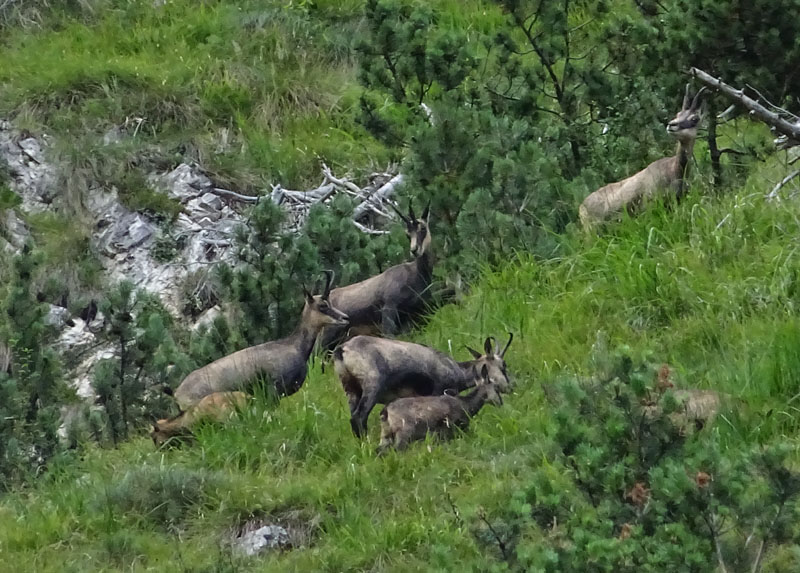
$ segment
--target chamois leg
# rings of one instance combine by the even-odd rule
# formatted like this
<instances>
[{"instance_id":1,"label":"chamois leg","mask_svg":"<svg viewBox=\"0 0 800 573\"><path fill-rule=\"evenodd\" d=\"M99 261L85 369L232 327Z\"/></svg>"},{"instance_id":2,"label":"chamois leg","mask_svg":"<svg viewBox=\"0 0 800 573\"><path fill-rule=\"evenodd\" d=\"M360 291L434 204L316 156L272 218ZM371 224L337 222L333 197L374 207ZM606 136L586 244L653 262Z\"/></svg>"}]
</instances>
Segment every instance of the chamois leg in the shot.
<instances>
[{"instance_id":1,"label":"chamois leg","mask_svg":"<svg viewBox=\"0 0 800 573\"><path fill-rule=\"evenodd\" d=\"M372 391L363 394L356 407L355 411L351 417L351 426L355 435L360 438L366 435L367 431L367 422L369 415L377 402L377 397L376 392Z\"/></svg>"},{"instance_id":2,"label":"chamois leg","mask_svg":"<svg viewBox=\"0 0 800 573\"><path fill-rule=\"evenodd\" d=\"M383 336L393 336L397 334L399 330L400 323L398 309L394 306L384 306L381 310L381 328Z\"/></svg>"}]
</instances>

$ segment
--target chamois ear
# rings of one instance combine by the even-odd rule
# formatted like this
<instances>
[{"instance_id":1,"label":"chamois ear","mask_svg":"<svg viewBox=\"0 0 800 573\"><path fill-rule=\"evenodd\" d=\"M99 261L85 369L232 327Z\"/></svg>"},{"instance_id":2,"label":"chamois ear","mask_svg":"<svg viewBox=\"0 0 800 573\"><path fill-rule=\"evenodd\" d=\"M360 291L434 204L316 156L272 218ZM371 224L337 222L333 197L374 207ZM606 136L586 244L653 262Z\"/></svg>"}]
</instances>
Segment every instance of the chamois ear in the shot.
<instances>
[{"instance_id":1,"label":"chamois ear","mask_svg":"<svg viewBox=\"0 0 800 573\"><path fill-rule=\"evenodd\" d=\"M465 347L475 359L478 359L482 357L482 354L469 346L465 345Z\"/></svg>"},{"instance_id":2,"label":"chamois ear","mask_svg":"<svg viewBox=\"0 0 800 573\"><path fill-rule=\"evenodd\" d=\"M501 358L505 358L504 357L513 339L513 333L509 332L509 339L501 353L499 354Z\"/></svg>"},{"instance_id":3,"label":"chamois ear","mask_svg":"<svg viewBox=\"0 0 800 573\"><path fill-rule=\"evenodd\" d=\"M427 225L429 220L429 215L431 200L429 199L422 213L421 218Z\"/></svg>"},{"instance_id":4,"label":"chamois ear","mask_svg":"<svg viewBox=\"0 0 800 573\"><path fill-rule=\"evenodd\" d=\"M322 296L323 299L328 299L333 281L335 276L334 270L324 270L323 273L326 277L326 281L324 289Z\"/></svg>"},{"instance_id":5,"label":"chamois ear","mask_svg":"<svg viewBox=\"0 0 800 573\"><path fill-rule=\"evenodd\" d=\"M686 110L689 109L690 97L690 85L688 82L685 87L685 92L682 105L682 110Z\"/></svg>"},{"instance_id":6,"label":"chamois ear","mask_svg":"<svg viewBox=\"0 0 800 573\"><path fill-rule=\"evenodd\" d=\"M481 369L481 377L483 381L487 384L489 384L490 383L488 366L484 363Z\"/></svg>"},{"instance_id":7,"label":"chamois ear","mask_svg":"<svg viewBox=\"0 0 800 573\"><path fill-rule=\"evenodd\" d=\"M494 351L492 341L493 343L493 337L487 337L484 344L484 350L486 355L490 355L494 353Z\"/></svg>"},{"instance_id":8,"label":"chamois ear","mask_svg":"<svg viewBox=\"0 0 800 573\"><path fill-rule=\"evenodd\" d=\"M302 284L302 289L307 303L310 304L314 302L313 296L307 289L305 285L306 284Z\"/></svg>"}]
</instances>

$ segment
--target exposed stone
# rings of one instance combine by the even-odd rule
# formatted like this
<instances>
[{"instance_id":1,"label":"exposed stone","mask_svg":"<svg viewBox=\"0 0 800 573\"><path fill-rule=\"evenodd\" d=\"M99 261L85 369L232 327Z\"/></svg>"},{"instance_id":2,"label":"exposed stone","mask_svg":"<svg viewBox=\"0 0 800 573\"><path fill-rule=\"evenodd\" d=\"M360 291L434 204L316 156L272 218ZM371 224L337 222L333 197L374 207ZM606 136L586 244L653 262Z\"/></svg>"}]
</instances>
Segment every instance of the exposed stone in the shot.
<instances>
[{"instance_id":1,"label":"exposed stone","mask_svg":"<svg viewBox=\"0 0 800 573\"><path fill-rule=\"evenodd\" d=\"M45 324L60 329L64 327L71 318L71 314L69 310L63 307L50 304L49 305L48 313L44 320Z\"/></svg>"},{"instance_id":2,"label":"exposed stone","mask_svg":"<svg viewBox=\"0 0 800 573\"><path fill-rule=\"evenodd\" d=\"M223 314L221 307L219 305L215 305L200 314L191 329L196 332L203 327L209 327L213 324L214 320Z\"/></svg>"},{"instance_id":3,"label":"exposed stone","mask_svg":"<svg viewBox=\"0 0 800 573\"><path fill-rule=\"evenodd\" d=\"M248 556L254 556L268 550L282 549L290 545L289 533L284 527L277 525L266 525L256 530L245 533L235 541L234 546L237 550Z\"/></svg>"},{"instance_id":4,"label":"exposed stone","mask_svg":"<svg viewBox=\"0 0 800 573\"><path fill-rule=\"evenodd\" d=\"M0 237L3 241L4 247L8 252L17 253L24 245L30 237L30 232L24 222L19 217L14 209L8 209L0 214Z\"/></svg>"},{"instance_id":5,"label":"exposed stone","mask_svg":"<svg viewBox=\"0 0 800 573\"><path fill-rule=\"evenodd\" d=\"M45 210L51 202L56 192L56 169L46 161L42 141L46 142L46 136L42 136L41 141L36 138L24 135L19 131L13 128L9 122L0 120L0 163L5 163L11 176L9 187L22 198L22 209L29 212L39 212Z\"/></svg>"}]
</instances>

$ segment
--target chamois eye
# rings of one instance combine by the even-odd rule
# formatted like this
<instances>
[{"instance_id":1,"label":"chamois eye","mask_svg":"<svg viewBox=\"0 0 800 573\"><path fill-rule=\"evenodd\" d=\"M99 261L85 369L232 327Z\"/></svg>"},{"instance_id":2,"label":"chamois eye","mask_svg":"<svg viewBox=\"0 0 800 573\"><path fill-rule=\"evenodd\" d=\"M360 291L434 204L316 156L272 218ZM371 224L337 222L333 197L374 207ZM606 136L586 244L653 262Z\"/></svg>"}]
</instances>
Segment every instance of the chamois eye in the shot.
<instances>
[{"instance_id":1,"label":"chamois eye","mask_svg":"<svg viewBox=\"0 0 800 573\"><path fill-rule=\"evenodd\" d=\"M326 310L329 308L329 304L328 303L323 301L319 305L320 310Z\"/></svg>"}]
</instances>

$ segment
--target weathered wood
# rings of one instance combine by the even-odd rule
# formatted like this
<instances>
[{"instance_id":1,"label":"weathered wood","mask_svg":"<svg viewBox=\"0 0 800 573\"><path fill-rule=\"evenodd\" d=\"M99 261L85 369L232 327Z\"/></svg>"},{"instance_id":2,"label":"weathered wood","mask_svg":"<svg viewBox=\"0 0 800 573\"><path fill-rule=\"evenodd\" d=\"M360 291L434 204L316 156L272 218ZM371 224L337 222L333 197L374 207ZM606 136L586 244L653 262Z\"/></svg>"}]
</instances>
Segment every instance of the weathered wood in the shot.
<instances>
[{"instance_id":1,"label":"weathered wood","mask_svg":"<svg viewBox=\"0 0 800 573\"><path fill-rule=\"evenodd\" d=\"M757 101L745 95L742 89L737 89L714 77L702 70L693 67L690 71L693 76L708 86L718 90L723 94L749 110L750 114L756 117L790 139L793 145L800 145L800 118L784 110L784 113L790 115L793 121L789 121L777 113L772 111Z\"/></svg>"}]
</instances>

